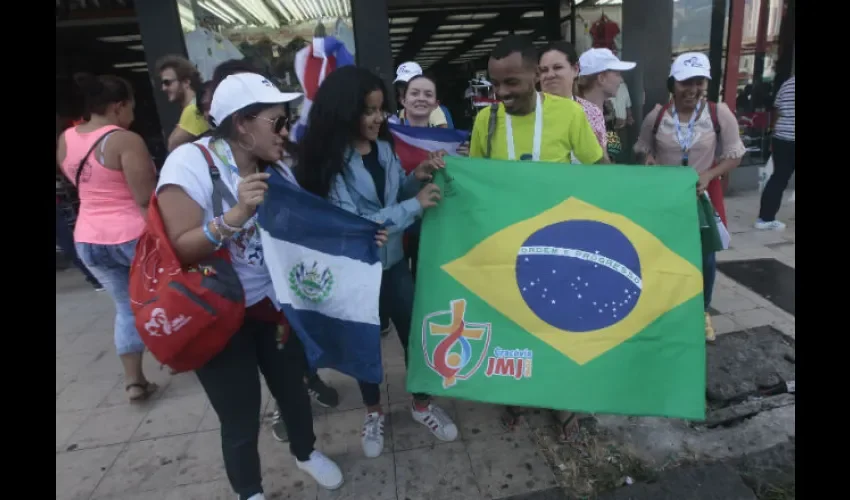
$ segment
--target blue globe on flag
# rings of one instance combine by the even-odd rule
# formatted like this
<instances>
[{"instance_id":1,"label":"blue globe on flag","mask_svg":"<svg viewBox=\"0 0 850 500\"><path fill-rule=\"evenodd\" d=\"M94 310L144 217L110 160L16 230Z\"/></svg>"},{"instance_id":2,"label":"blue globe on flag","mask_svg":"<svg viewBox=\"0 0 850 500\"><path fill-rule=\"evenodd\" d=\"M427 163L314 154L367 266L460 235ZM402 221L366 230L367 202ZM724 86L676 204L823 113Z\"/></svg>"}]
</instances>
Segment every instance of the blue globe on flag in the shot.
<instances>
[{"instance_id":1,"label":"blue globe on flag","mask_svg":"<svg viewBox=\"0 0 850 500\"><path fill-rule=\"evenodd\" d=\"M516 275L517 285L526 304L541 320L554 327L571 332L581 333L607 328L622 320L635 308L642 290L642 284L640 260L636 249L623 233L609 224L588 220L569 220L544 227L533 233L523 243L516 261Z\"/></svg>"}]
</instances>

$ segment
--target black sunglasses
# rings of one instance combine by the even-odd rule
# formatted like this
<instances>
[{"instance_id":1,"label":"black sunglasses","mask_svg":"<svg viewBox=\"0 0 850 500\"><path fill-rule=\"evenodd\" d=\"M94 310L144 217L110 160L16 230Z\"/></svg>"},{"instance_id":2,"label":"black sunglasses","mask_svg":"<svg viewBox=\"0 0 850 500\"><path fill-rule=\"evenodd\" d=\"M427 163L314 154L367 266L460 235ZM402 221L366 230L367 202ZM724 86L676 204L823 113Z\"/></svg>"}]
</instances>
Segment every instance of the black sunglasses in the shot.
<instances>
[{"instance_id":1,"label":"black sunglasses","mask_svg":"<svg viewBox=\"0 0 850 500\"><path fill-rule=\"evenodd\" d=\"M287 116L280 116L275 119L271 119L263 117L257 116L252 117L256 119L261 119L269 122L273 124L272 128L273 128L274 133L278 134L284 129L288 130L290 121Z\"/></svg>"}]
</instances>

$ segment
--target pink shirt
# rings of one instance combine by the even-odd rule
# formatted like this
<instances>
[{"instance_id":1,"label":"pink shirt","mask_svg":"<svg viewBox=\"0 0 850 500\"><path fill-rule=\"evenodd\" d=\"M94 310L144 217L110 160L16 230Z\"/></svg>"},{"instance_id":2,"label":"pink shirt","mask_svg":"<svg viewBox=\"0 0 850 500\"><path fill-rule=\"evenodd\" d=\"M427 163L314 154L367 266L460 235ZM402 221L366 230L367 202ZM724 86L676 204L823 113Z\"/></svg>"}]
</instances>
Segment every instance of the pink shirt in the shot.
<instances>
[{"instance_id":1,"label":"pink shirt","mask_svg":"<svg viewBox=\"0 0 850 500\"><path fill-rule=\"evenodd\" d=\"M74 236L75 242L111 245L123 243L139 238L145 226L145 221L128 185L123 172L119 170L110 170L103 165L103 146L112 136L107 136L97 147L83 166L78 192L81 203L75 226ZM88 152L94 142L110 129L124 130L116 126L106 126L87 133L78 132L76 126L65 131L66 154L61 166L62 170L71 181L75 182L77 171L83 156Z\"/></svg>"}]
</instances>

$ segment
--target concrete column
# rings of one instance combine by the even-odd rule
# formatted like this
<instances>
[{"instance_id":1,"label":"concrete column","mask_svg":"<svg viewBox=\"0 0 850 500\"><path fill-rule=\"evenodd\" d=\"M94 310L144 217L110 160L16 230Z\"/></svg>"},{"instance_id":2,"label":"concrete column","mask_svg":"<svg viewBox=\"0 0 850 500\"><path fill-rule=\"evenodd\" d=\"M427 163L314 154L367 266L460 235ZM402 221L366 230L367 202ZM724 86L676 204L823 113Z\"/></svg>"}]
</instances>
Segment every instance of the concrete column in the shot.
<instances>
[{"instance_id":1,"label":"concrete column","mask_svg":"<svg viewBox=\"0 0 850 500\"><path fill-rule=\"evenodd\" d=\"M165 95L160 89L159 78L156 72L156 62L162 57L169 54L181 55L187 57L186 49L176 0L144 0L135 2L136 12L143 44L155 101L164 139L166 139L178 122L181 110L179 106L169 103Z\"/></svg>"},{"instance_id":2,"label":"concrete column","mask_svg":"<svg viewBox=\"0 0 850 500\"><path fill-rule=\"evenodd\" d=\"M673 0L636 0L622 2L622 27L623 59L637 62L637 66L634 70L623 73L630 90L636 120L640 121L652 108L655 104L666 102L668 97L666 82L669 72L672 54Z\"/></svg>"},{"instance_id":3,"label":"concrete column","mask_svg":"<svg viewBox=\"0 0 850 500\"><path fill-rule=\"evenodd\" d=\"M381 77L387 86L391 111L396 111L396 102L392 82L395 77L389 33L388 9L387 0L342 0L351 2L351 7L355 44L356 60L358 65L369 69Z\"/></svg>"},{"instance_id":4,"label":"concrete column","mask_svg":"<svg viewBox=\"0 0 850 500\"><path fill-rule=\"evenodd\" d=\"M637 67L633 70L622 73L630 91L635 124L629 129L629 149L634 145L643 117L657 104L666 102L669 95L666 84L672 60L673 0L627 0L622 3L622 60L637 62Z\"/></svg>"}]
</instances>

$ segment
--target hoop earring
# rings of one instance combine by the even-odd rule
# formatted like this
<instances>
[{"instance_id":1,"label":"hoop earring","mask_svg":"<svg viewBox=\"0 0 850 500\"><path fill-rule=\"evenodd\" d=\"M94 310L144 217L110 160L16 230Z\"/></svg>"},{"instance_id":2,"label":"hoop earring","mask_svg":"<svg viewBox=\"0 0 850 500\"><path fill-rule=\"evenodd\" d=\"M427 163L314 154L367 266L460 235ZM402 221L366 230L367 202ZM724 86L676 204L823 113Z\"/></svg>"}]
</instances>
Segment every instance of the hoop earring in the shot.
<instances>
[{"instance_id":1,"label":"hoop earring","mask_svg":"<svg viewBox=\"0 0 850 500\"><path fill-rule=\"evenodd\" d=\"M249 132L248 136L252 138L252 143L250 147L243 144L242 140L241 138L237 140L237 144L244 150L248 152L251 152L256 146L256 140L252 133L251 135Z\"/></svg>"}]
</instances>

